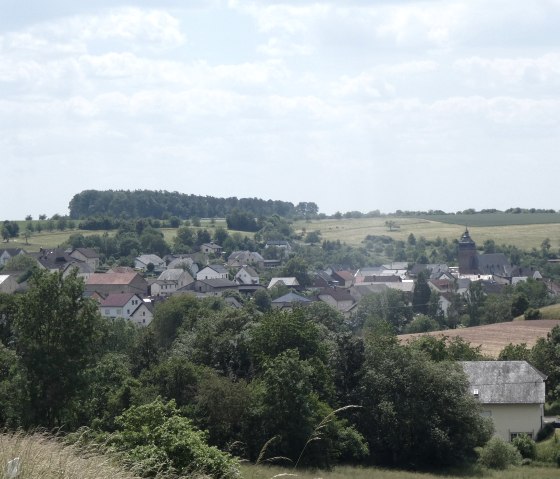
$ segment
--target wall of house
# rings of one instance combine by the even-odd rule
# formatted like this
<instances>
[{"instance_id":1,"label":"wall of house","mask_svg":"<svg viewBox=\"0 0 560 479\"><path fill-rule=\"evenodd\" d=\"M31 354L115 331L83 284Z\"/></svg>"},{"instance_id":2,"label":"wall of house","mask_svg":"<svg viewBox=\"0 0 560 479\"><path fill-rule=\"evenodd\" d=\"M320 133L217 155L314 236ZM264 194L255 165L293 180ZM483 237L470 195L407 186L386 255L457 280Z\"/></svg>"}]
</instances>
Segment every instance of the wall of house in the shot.
<instances>
[{"instance_id":1,"label":"wall of house","mask_svg":"<svg viewBox=\"0 0 560 479\"><path fill-rule=\"evenodd\" d=\"M539 404L493 404L491 405L482 405L483 416L491 417L494 424L495 434L508 441L512 440L512 434L523 433L530 435L535 439L537 432L542 428L543 412L543 406Z\"/></svg>"}]
</instances>

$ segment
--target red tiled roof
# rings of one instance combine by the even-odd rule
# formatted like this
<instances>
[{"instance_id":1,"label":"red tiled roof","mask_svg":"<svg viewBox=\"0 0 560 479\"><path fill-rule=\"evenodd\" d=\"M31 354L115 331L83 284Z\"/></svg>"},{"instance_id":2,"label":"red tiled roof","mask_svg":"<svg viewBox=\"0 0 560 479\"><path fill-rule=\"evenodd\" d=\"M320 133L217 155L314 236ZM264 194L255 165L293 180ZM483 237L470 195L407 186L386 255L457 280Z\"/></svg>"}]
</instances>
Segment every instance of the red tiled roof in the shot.
<instances>
[{"instance_id":1,"label":"red tiled roof","mask_svg":"<svg viewBox=\"0 0 560 479\"><path fill-rule=\"evenodd\" d=\"M87 280L86 284L91 285L123 284L129 284L139 275L135 272L128 272L124 273L95 273L90 276Z\"/></svg>"}]
</instances>

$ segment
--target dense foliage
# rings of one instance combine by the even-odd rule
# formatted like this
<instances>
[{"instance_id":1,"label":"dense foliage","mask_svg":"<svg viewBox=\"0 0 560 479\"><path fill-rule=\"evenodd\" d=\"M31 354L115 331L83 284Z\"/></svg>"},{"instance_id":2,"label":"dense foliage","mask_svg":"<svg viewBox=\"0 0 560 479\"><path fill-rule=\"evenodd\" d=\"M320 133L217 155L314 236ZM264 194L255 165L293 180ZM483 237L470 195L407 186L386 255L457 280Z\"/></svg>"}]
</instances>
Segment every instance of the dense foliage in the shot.
<instances>
[{"instance_id":1,"label":"dense foliage","mask_svg":"<svg viewBox=\"0 0 560 479\"><path fill-rule=\"evenodd\" d=\"M185 219L195 217L224 217L234 210L238 209L250 213L256 217L277 214L285 217L297 215L296 207L292 203L283 201L264 200L256 198L221 198L163 191L136 190L132 191L127 190L109 191L85 190L73 197L69 205L70 217L75 219L96 216L107 216L128 218L149 217L161 219L172 216ZM304 212L310 210L305 207Z\"/></svg>"},{"instance_id":2,"label":"dense foliage","mask_svg":"<svg viewBox=\"0 0 560 479\"><path fill-rule=\"evenodd\" d=\"M220 298L171 297L156 308L154 322L142 330L124 321L102 322L91 302L82 298L83 284L74 275L64 279L58 274L34 273L29 291L18 298L0 296L0 303L5 319L0 350L0 419L3 426L59 426L69 432L86 425L90 429L77 437L106 445L129 461L143 464L144 475L153 476L157 470L179 473L196 472L226 478L235 473L235 461L220 451L227 450L257 463L277 457L299 466L328 467L340 463L395 465L413 468L431 467L434 463L451 464L473 457L474 447L484 445L488 431L466 389L466 379L461 369L448 361L437 361L423 348L399 345L392 334L374 334L364 339L351 333L350 325L339 313L322 303L290 312L270 311L262 314L250 300L240 309L232 309Z\"/></svg>"}]
</instances>

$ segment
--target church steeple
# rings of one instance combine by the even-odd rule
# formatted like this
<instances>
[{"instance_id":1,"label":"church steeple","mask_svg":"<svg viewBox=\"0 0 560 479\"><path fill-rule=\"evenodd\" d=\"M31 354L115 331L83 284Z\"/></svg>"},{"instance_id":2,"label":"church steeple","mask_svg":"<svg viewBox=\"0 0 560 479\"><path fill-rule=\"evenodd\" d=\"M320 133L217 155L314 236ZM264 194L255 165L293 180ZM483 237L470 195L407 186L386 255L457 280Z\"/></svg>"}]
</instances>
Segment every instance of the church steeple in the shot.
<instances>
[{"instance_id":1,"label":"church steeple","mask_svg":"<svg viewBox=\"0 0 560 479\"><path fill-rule=\"evenodd\" d=\"M458 248L458 252L459 274L477 274L477 256L476 245L470 236L467 226L459 241Z\"/></svg>"}]
</instances>

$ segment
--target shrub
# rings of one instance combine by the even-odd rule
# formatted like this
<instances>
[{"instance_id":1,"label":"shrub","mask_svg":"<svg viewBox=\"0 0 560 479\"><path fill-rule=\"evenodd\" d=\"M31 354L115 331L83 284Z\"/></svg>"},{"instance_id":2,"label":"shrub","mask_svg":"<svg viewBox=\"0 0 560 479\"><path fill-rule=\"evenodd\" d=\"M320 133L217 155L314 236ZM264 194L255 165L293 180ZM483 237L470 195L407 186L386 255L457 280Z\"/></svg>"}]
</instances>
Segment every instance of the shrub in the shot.
<instances>
[{"instance_id":1,"label":"shrub","mask_svg":"<svg viewBox=\"0 0 560 479\"><path fill-rule=\"evenodd\" d=\"M506 442L502 439L494 435L487 443L480 452L479 462L485 467L493 469L505 469L511 465L520 465L522 460L521 455L516 447Z\"/></svg>"},{"instance_id":2,"label":"shrub","mask_svg":"<svg viewBox=\"0 0 560 479\"><path fill-rule=\"evenodd\" d=\"M535 459L536 455L536 445L534 441L525 434L523 434L518 436L512 441L512 445L515 446L523 458L528 459Z\"/></svg>"},{"instance_id":3,"label":"shrub","mask_svg":"<svg viewBox=\"0 0 560 479\"><path fill-rule=\"evenodd\" d=\"M535 320L540 318L541 317L541 313L539 309L529 308L524 314L524 318L527 320Z\"/></svg>"},{"instance_id":4,"label":"shrub","mask_svg":"<svg viewBox=\"0 0 560 479\"><path fill-rule=\"evenodd\" d=\"M536 441L539 442L545 440L549 438L554 434L555 430L554 424L552 423L546 423L538 432L536 436Z\"/></svg>"},{"instance_id":5,"label":"shrub","mask_svg":"<svg viewBox=\"0 0 560 479\"><path fill-rule=\"evenodd\" d=\"M151 403L136 407L131 407L115 420L119 429L108 437L109 450L120 453L125 462L144 477L155 477L162 473L174 475L207 474L217 479L232 479L238 477L238 464L235 459L206 443L206 434L193 426L190 420L180 415L173 400L165 404L159 399Z\"/></svg>"}]
</instances>

